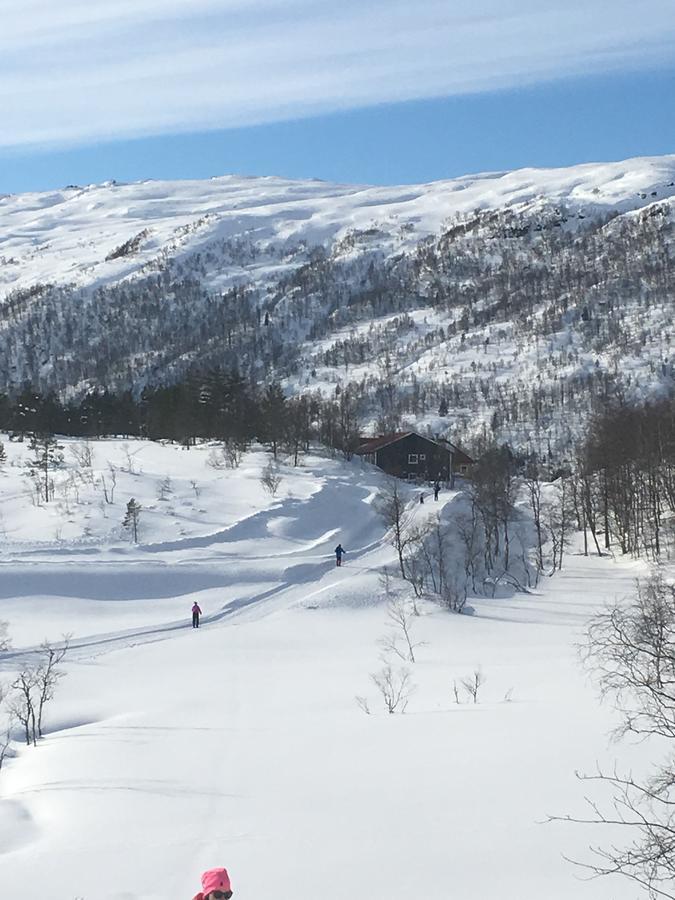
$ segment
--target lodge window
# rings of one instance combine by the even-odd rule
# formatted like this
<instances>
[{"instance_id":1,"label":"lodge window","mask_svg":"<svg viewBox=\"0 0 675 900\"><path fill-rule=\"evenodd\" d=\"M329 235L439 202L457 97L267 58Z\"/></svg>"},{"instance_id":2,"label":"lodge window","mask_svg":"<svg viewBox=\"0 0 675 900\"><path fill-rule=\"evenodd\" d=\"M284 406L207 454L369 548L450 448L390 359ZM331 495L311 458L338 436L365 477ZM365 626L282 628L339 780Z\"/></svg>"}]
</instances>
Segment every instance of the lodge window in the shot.
<instances>
[{"instance_id":1,"label":"lodge window","mask_svg":"<svg viewBox=\"0 0 675 900\"><path fill-rule=\"evenodd\" d=\"M408 464L411 465L417 465L418 463L418 454L409 453L408 456Z\"/></svg>"},{"instance_id":2,"label":"lodge window","mask_svg":"<svg viewBox=\"0 0 675 900\"><path fill-rule=\"evenodd\" d=\"M468 470L468 468L467 464L460 464L460 473L465 475Z\"/></svg>"},{"instance_id":3,"label":"lodge window","mask_svg":"<svg viewBox=\"0 0 675 900\"><path fill-rule=\"evenodd\" d=\"M421 462L426 461L426 454L419 454L419 461Z\"/></svg>"}]
</instances>

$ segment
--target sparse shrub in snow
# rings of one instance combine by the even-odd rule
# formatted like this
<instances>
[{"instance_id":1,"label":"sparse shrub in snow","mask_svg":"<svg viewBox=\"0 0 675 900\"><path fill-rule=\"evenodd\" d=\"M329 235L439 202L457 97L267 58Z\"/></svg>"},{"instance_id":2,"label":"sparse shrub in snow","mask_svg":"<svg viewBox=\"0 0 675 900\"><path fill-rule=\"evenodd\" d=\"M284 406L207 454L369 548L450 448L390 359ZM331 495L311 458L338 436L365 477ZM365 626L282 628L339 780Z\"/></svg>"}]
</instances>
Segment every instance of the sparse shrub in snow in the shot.
<instances>
[{"instance_id":1,"label":"sparse shrub in snow","mask_svg":"<svg viewBox=\"0 0 675 900\"><path fill-rule=\"evenodd\" d=\"M356 695L355 700L360 709L367 715L370 715L371 713L369 702L367 698L361 695Z\"/></svg>"},{"instance_id":2,"label":"sparse shrub in snow","mask_svg":"<svg viewBox=\"0 0 675 900\"><path fill-rule=\"evenodd\" d=\"M0 441L0 467L6 464L7 460L7 454L4 445L4 443Z\"/></svg>"},{"instance_id":3,"label":"sparse shrub in snow","mask_svg":"<svg viewBox=\"0 0 675 900\"><path fill-rule=\"evenodd\" d=\"M422 646L422 642L413 642L412 633L415 622L415 617L410 604L405 598L398 596L390 596L387 605L387 616L389 623L390 631L380 639L379 643L385 651L393 653L406 662L415 662L415 648Z\"/></svg>"},{"instance_id":4,"label":"sparse shrub in snow","mask_svg":"<svg viewBox=\"0 0 675 900\"><path fill-rule=\"evenodd\" d=\"M260 482L262 486L272 497L276 496L283 479L277 467L271 459L263 470L260 478Z\"/></svg>"},{"instance_id":5,"label":"sparse shrub in snow","mask_svg":"<svg viewBox=\"0 0 675 900\"><path fill-rule=\"evenodd\" d=\"M371 680L378 690L386 709L389 714L402 713L406 711L410 697L415 688L411 680L410 670L406 667L393 668L388 662L381 670L371 675Z\"/></svg>"},{"instance_id":6,"label":"sparse shrub in snow","mask_svg":"<svg viewBox=\"0 0 675 900\"><path fill-rule=\"evenodd\" d=\"M224 442L223 449L223 455L228 468L239 468L247 445L242 441L238 441L233 438L229 438Z\"/></svg>"},{"instance_id":7,"label":"sparse shrub in snow","mask_svg":"<svg viewBox=\"0 0 675 900\"><path fill-rule=\"evenodd\" d=\"M467 579L458 574L453 573L447 575L444 580L440 596L443 606L451 612L460 613L464 611L467 601Z\"/></svg>"},{"instance_id":8,"label":"sparse shrub in snow","mask_svg":"<svg viewBox=\"0 0 675 900\"><path fill-rule=\"evenodd\" d=\"M209 453L206 464L210 467L216 469L234 469L240 466L246 448L246 444L233 438L228 438L221 447L213 448Z\"/></svg>"},{"instance_id":9,"label":"sparse shrub in snow","mask_svg":"<svg viewBox=\"0 0 675 900\"><path fill-rule=\"evenodd\" d=\"M122 450L125 456L126 466L122 468L130 475L137 475L141 474L141 470L138 467L130 448L128 444L122 444Z\"/></svg>"},{"instance_id":10,"label":"sparse shrub in snow","mask_svg":"<svg viewBox=\"0 0 675 900\"><path fill-rule=\"evenodd\" d=\"M479 666L472 674L472 675L461 679L460 683L463 689L475 705L477 703L481 687L485 684L485 678Z\"/></svg>"},{"instance_id":11,"label":"sparse shrub in snow","mask_svg":"<svg viewBox=\"0 0 675 900\"><path fill-rule=\"evenodd\" d=\"M94 460L94 451L91 443L87 440L79 442L73 443L69 445L69 452L77 466L81 469L92 469Z\"/></svg>"},{"instance_id":12,"label":"sparse shrub in snow","mask_svg":"<svg viewBox=\"0 0 675 900\"><path fill-rule=\"evenodd\" d=\"M166 501L173 493L173 486L171 478L167 476L159 483L158 490L158 499L161 501Z\"/></svg>"},{"instance_id":13,"label":"sparse shrub in snow","mask_svg":"<svg viewBox=\"0 0 675 900\"><path fill-rule=\"evenodd\" d=\"M227 467L223 447L215 448L210 450L206 461L206 465L214 469L223 469Z\"/></svg>"}]
</instances>

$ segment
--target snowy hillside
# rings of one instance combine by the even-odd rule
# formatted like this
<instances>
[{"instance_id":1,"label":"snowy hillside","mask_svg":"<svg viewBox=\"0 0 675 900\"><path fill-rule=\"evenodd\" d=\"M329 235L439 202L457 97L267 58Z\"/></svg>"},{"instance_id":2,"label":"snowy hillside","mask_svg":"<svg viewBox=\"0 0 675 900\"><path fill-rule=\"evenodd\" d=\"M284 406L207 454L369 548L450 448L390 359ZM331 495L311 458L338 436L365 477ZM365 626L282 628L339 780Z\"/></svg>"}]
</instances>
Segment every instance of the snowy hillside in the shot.
<instances>
[{"instance_id":1,"label":"snowy hillside","mask_svg":"<svg viewBox=\"0 0 675 900\"><path fill-rule=\"evenodd\" d=\"M635 210L675 195L675 155L603 164L589 164L563 169L533 169L483 174L423 185L384 187L337 185L316 181L290 181L273 177L224 176L205 181L158 182L70 186L60 191L0 196L0 301L11 292L46 283L92 286L120 281L161 263L169 256L178 258L205 250L215 241L253 244L262 258L218 263L205 278L209 289L227 288L241 279L268 282L293 266L299 247L329 246L354 231L389 254L413 246L422 237L439 233L446 220L478 210L512 209L537 211L549 204L560 204L588 216ZM131 241L127 253L118 252Z\"/></svg>"},{"instance_id":2,"label":"snowy hillside","mask_svg":"<svg viewBox=\"0 0 675 900\"><path fill-rule=\"evenodd\" d=\"M59 471L55 502L34 506L24 470L25 445L10 442L0 477L3 495L3 554L0 563L0 620L7 620L15 648L0 657L0 681L7 682L31 659L40 640L73 633L63 679L49 708L46 738L35 748L23 747L0 771L0 882L3 898L22 898L36 877L54 900L186 900L197 891L200 871L226 864L237 897L257 898L281 892L302 900L413 895L429 900L505 898L523 900L634 900L635 890L621 881L583 882L562 855L584 858L598 836L574 825L540 824L549 815L583 810L583 789L573 771L612 764L618 754L640 769L646 750L607 744L613 718L581 671L575 645L594 610L629 591L642 565L570 554L562 572L529 594L470 599L475 615L458 616L425 599L414 622L416 662L408 664L414 689L405 715L388 715L370 675L382 669L382 637L390 632L380 571L396 561L374 499L382 487L382 473L364 464L308 455L299 467L285 466L276 498L262 490L259 479L267 455L251 450L236 470L209 466L210 448L109 440L92 443L89 466L76 459L83 447L65 441L66 465ZM438 510L451 521L464 502L461 486L423 505L412 488L411 512L419 522ZM453 696L453 685L480 669L486 679L476 703ZM130 495L142 504L138 545L119 527ZM200 630L190 628L189 610L196 599L204 613ZM348 551L342 568L335 567L333 548L339 540ZM370 716L355 700L364 697Z\"/></svg>"},{"instance_id":3,"label":"snowy hillside","mask_svg":"<svg viewBox=\"0 0 675 900\"><path fill-rule=\"evenodd\" d=\"M361 422L383 431L410 425L472 438L483 430L520 448L566 453L593 406L616 394L632 398L652 397L671 389L675 367L672 344L675 226L675 155L561 169L494 173L417 186L377 188L230 176L199 182L108 184L0 199L0 377L11 393L27 385L44 395L55 390L63 400L93 390L123 391L193 379L216 367L259 383L282 380L289 391L330 395L346 390L358 405Z\"/></svg>"}]
</instances>

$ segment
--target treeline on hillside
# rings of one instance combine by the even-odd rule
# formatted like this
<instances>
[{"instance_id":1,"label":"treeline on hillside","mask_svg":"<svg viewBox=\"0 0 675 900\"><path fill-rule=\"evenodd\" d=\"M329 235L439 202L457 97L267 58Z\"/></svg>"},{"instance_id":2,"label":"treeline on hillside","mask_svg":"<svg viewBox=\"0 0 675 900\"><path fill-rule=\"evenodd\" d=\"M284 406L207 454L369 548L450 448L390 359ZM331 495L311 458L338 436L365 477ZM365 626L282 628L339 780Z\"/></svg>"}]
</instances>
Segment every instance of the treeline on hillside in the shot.
<instances>
[{"instance_id":1,"label":"treeline on hillside","mask_svg":"<svg viewBox=\"0 0 675 900\"><path fill-rule=\"evenodd\" d=\"M672 547L675 530L675 399L672 397L639 407L617 404L594 417L575 461L574 486L577 502L579 523L592 534L600 553L596 535L601 534L604 548L617 545L622 553L657 558Z\"/></svg>"},{"instance_id":2,"label":"treeline on hillside","mask_svg":"<svg viewBox=\"0 0 675 900\"><path fill-rule=\"evenodd\" d=\"M267 444L276 456L279 447L294 454L294 460L314 440L341 451L348 457L358 443L358 408L349 390L339 392L335 400L326 400L318 394L287 398L279 384L274 382L262 387L250 383L236 373L213 371L169 387L145 389L136 399L129 391L117 394L107 391L91 391L78 400L63 402L54 394L41 395L27 388L13 398L0 394L0 429L7 431L12 439L22 439L26 435L60 435L95 438L110 436L131 436L178 441L188 447L200 439L214 439L243 450L253 439Z\"/></svg>"},{"instance_id":3,"label":"treeline on hillside","mask_svg":"<svg viewBox=\"0 0 675 900\"><path fill-rule=\"evenodd\" d=\"M43 394L103 385L119 394L142 383L154 386L182 382L195 367L237 369L246 380L263 382L296 373L311 390L314 370L327 363L344 367L340 377L393 428L406 415L421 415L446 403L472 421L477 411L491 410L495 439L513 438L524 449L523 433L535 422L534 448L538 453L552 431L561 448L567 440L564 430L581 422L590 397L600 398L615 382L624 389L641 369L652 383L670 374L670 329L660 319L675 299L672 255L673 217L668 203L655 204L635 215L604 219L573 215L563 208L548 207L534 213L486 210L453 219L441 235L422 241L414 250L386 258L377 242L357 241L352 248L288 248L274 259L292 269L266 284L250 281L215 294L208 284L236 261L243 265L272 251L243 237L235 246L215 243L202 253L160 260L139 278L91 289L43 284L15 292L1 308L0 377L10 390L27 383ZM494 349L503 344L525 354L535 343L543 377L519 383L495 377L504 367ZM312 342L380 316L400 316L398 328L344 338L338 346L312 349ZM421 307L434 309L439 325L432 331L416 332L406 314ZM411 363L430 350L436 358L434 373L417 377ZM456 372L455 359L459 350L472 351L468 371ZM645 357L644 367L625 371L620 364L628 356ZM368 363L370 372L351 376L350 367ZM491 328L489 349L483 330Z\"/></svg>"}]
</instances>

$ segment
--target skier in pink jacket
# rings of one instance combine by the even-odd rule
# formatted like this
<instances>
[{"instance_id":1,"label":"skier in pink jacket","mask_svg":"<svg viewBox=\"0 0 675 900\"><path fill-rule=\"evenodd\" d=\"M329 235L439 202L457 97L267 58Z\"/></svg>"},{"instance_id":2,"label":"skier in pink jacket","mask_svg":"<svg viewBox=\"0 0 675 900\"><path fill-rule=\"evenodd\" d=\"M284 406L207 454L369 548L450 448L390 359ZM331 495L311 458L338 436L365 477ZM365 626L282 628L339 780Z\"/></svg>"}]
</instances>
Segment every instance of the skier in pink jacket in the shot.
<instances>
[{"instance_id":1,"label":"skier in pink jacket","mask_svg":"<svg viewBox=\"0 0 675 900\"><path fill-rule=\"evenodd\" d=\"M214 868L203 873L201 880L203 890L194 896L193 900L230 900L233 893L231 887L229 876L225 868Z\"/></svg>"},{"instance_id":2,"label":"skier in pink jacket","mask_svg":"<svg viewBox=\"0 0 675 900\"><path fill-rule=\"evenodd\" d=\"M199 628L200 618L202 612L196 600L192 608L192 628Z\"/></svg>"}]
</instances>

